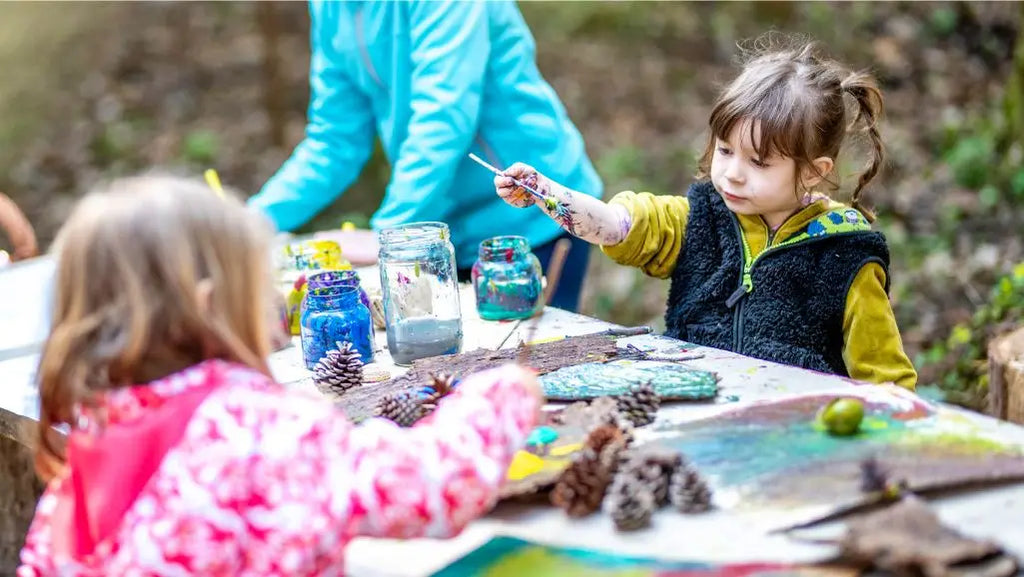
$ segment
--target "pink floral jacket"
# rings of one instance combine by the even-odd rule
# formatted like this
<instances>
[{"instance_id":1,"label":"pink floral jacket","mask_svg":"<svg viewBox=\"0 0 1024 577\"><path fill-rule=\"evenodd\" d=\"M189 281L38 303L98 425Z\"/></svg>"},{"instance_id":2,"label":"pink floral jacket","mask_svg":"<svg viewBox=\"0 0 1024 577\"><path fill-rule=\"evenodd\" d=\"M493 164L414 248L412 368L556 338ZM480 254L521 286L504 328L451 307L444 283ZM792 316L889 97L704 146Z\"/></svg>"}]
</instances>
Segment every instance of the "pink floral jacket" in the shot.
<instances>
[{"instance_id":1,"label":"pink floral jacket","mask_svg":"<svg viewBox=\"0 0 1024 577\"><path fill-rule=\"evenodd\" d=\"M111 437L119 424L161 422L161 407L194 393L195 405L160 459L158 442L141 440L130 448L103 446L104 437L86 428L75 429L83 447L98 446L87 462L79 455L79 475L70 449L66 474L51 482L40 502L23 551L18 575L342 575L345 544L356 536L403 538L452 536L493 505L509 462L536 422L537 402L522 385L520 371L507 367L472 375L427 418L408 430L378 418L355 426L324 401L285 390L260 373L221 361L208 361L157 382L109 392L102 405ZM139 474L151 462L152 475Z\"/></svg>"}]
</instances>

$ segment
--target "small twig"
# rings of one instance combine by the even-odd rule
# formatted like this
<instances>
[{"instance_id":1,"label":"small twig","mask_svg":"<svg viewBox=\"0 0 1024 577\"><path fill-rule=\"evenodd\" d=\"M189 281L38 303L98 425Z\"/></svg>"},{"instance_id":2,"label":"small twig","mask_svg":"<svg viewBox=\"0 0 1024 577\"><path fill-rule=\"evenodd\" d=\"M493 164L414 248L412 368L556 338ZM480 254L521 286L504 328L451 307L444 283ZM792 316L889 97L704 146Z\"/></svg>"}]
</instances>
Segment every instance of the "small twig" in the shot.
<instances>
[{"instance_id":1,"label":"small twig","mask_svg":"<svg viewBox=\"0 0 1024 577\"><path fill-rule=\"evenodd\" d=\"M526 339L519 354L518 364L525 366L531 346L527 343L532 342L544 310L547 306L558 284L564 262L572 242L568 239L562 238L555 243L547 272L548 284L543 293L541 305L534 314L529 325Z\"/></svg>"},{"instance_id":2,"label":"small twig","mask_svg":"<svg viewBox=\"0 0 1024 577\"><path fill-rule=\"evenodd\" d=\"M512 329L501 342L494 350L500 350L514 334L516 334L518 330L522 323L522 319L515 321L515 325Z\"/></svg>"},{"instance_id":3,"label":"small twig","mask_svg":"<svg viewBox=\"0 0 1024 577\"><path fill-rule=\"evenodd\" d=\"M673 362L683 362L697 360L704 358L705 355L701 354L687 355L677 355L667 354L661 355L654 353L644 353L646 356L646 360L654 361Z\"/></svg>"},{"instance_id":4,"label":"small twig","mask_svg":"<svg viewBox=\"0 0 1024 577\"><path fill-rule=\"evenodd\" d=\"M571 241L565 237L556 242L550 259L547 273L548 283L544 290L542 297L542 306L535 311L533 316L538 317L542 315L544 310L550 302L558 286L563 266L566 258L571 247Z\"/></svg>"},{"instance_id":5,"label":"small twig","mask_svg":"<svg viewBox=\"0 0 1024 577\"><path fill-rule=\"evenodd\" d=\"M807 544L824 545L837 546L841 544L843 540L837 539L813 538L791 534L786 537L792 540Z\"/></svg>"},{"instance_id":6,"label":"small twig","mask_svg":"<svg viewBox=\"0 0 1024 577\"><path fill-rule=\"evenodd\" d=\"M632 327L612 328L608 329L603 333L611 336L623 337L644 335L652 333L653 329L649 326L644 326Z\"/></svg>"}]
</instances>

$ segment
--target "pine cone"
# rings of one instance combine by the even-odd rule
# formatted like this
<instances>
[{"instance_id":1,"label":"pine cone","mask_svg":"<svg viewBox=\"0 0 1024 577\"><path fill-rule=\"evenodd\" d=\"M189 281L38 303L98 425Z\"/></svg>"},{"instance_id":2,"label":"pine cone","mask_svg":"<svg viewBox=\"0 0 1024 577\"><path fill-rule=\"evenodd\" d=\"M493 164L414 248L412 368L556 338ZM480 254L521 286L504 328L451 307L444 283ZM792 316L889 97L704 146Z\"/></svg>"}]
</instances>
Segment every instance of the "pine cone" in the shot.
<instances>
[{"instance_id":1,"label":"pine cone","mask_svg":"<svg viewBox=\"0 0 1024 577\"><path fill-rule=\"evenodd\" d=\"M684 513L698 513L710 510L712 496L711 491L707 484L697 471L689 467L680 467L675 471L670 480L668 491L670 501L675 508Z\"/></svg>"},{"instance_id":2,"label":"pine cone","mask_svg":"<svg viewBox=\"0 0 1024 577\"><path fill-rule=\"evenodd\" d=\"M424 401L425 403L436 404L439 400L452 392L456 381L453 375L445 373L435 374L431 373L427 391L428 395Z\"/></svg>"},{"instance_id":3,"label":"pine cone","mask_svg":"<svg viewBox=\"0 0 1024 577\"><path fill-rule=\"evenodd\" d=\"M565 510L571 517L583 517L598 510L617 467L619 454L626 446L627 439L621 430L612 425L603 425L591 431L583 449L575 455L572 464L563 472L551 493L551 500L554 505Z\"/></svg>"},{"instance_id":4,"label":"pine cone","mask_svg":"<svg viewBox=\"0 0 1024 577\"><path fill-rule=\"evenodd\" d=\"M378 402L374 410L374 415L391 420L403 427L409 427L424 416L426 412L418 400L412 395L408 393L390 393L383 396Z\"/></svg>"},{"instance_id":5,"label":"pine cone","mask_svg":"<svg viewBox=\"0 0 1024 577\"><path fill-rule=\"evenodd\" d=\"M314 367L314 382L318 387L325 388L337 394L342 394L351 388L361 385L363 378L363 365L359 352L353 348L351 343L346 342L343 344L339 343L339 349L329 351L326 356L320 359Z\"/></svg>"},{"instance_id":6,"label":"pine cone","mask_svg":"<svg viewBox=\"0 0 1024 577\"><path fill-rule=\"evenodd\" d=\"M641 451L625 451L620 462L618 476L628 477L645 486L651 493L655 500L655 504L659 506L668 503L668 493L669 481L672 475L682 465L682 456L677 452L661 449L648 448Z\"/></svg>"},{"instance_id":7,"label":"pine cone","mask_svg":"<svg viewBox=\"0 0 1024 577\"><path fill-rule=\"evenodd\" d=\"M631 386L629 392L616 397L619 413L638 427L652 423L660 406L661 399L650 383Z\"/></svg>"},{"instance_id":8,"label":"pine cone","mask_svg":"<svg viewBox=\"0 0 1024 577\"><path fill-rule=\"evenodd\" d=\"M613 481L603 504L605 510L611 517L617 529L623 531L629 531L639 529L649 525L652 516L657 506L655 497L646 483L638 479L629 473L619 472Z\"/></svg>"},{"instance_id":9,"label":"pine cone","mask_svg":"<svg viewBox=\"0 0 1024 577\"><path fill-rule=\"evenodd\" d=\"M609 423L597 427L591 431L585 444L584 451L592 453L610 473L614 474L618 467L621 456L633 439L630 434L617 426Z\"/></svg>"},{"instance_id":10,"label":"pine cone","mask_svg":"<svg viewBox=\"0 0 1024 577\"><path fill-rule=\"evenodd\" d=\"M605 491L610 482L612 474L596 455L589 451L578 453L571 465L563 472L551 493L551 502L556 506L565 510L570 517L582 517L599 510Z\"/></svg>"}]
</instances>

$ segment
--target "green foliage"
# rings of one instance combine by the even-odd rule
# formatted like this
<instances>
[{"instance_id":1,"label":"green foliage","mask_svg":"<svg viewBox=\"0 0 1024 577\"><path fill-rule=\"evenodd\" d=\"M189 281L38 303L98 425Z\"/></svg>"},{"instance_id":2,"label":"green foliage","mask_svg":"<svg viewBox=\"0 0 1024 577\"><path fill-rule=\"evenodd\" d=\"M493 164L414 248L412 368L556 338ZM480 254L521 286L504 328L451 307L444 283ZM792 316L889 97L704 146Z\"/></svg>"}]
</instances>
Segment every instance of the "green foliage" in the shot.
<instances>
[{"instance_id":1,"label":"green foliage","mask_svg":"<svg viewBox=\"0 0 1024 577\"><path fill-rule=\"evenodd\" d=\"M613 147L600 155L595 162L596 168L608 184L613 185L615 189L626 189L638 187L650 187L648 182L639 182L641 175L649 174L646 165L646 156L644 151L634 146L627 145Z\"/></svg>"},{"instance_id":2,"label":"green foliage","mask_svg":"<svg viewBox=\"0 0 1024 577\"><path fill-rule=\"evenodd\" d=\"M945 155L945 159L952 170L957 183L966 188L973 189L979 189L987 182L992 165L995 146L993 136L987 131L957 140Z\"/></svg>"},{"instance_id":3,"label":"green foliage","mask_svg":"<svg viewBox=\"0 0 1024 577\"><path fill-rule=\"evenodd\" d=\"M110 164L129 155L134 145L133 131L127 123L117 122L105 125L102 129L98 130L90 145L90 149L95 159L104 164Z\"/></svg>"},{"instance_id":4,"label":"green foliage","mask_svg":"<svg viewBox=\"0 0 1024 577\"><path fill-rule=\"evenodd\" d=\"M1008 126L1001 122L980 122L972 122L969 128L959 133L954 129L948 129L945 148L942 152L942 158L949 167L957 184L964 188L977 191L980 208L989 213L1004 204L1015 204L1024 199L1024 170L1016 159L1003 148Z\"/></svg>"},{"instance_id":5,"label":"green foliage","mask_svg":"<svg viewBox=\"0 0 1024 577\"><path fill-rule=\"evenodd\" d=\"M196 163L210 163L215 159L219 148L219 140L216 134L207 130L196 130L187 134L182 145L182 155L185 160Z\"/></svg>"},{"instance_id":6,"label":"green foliage","mask_svg":"<svg viewBox=\"0 0 1024 577\"><path fill-rule=\"evenodd\" d=\"M996 104L990 107L994 113L965 125L963 130L947 127L943 158L949 165L958 184L977 191L982 215L1015 206L1024 198L1024 169L1020 165L1019 137L1019 118L1013 115L1020 110L1024 95L1019 87L1024 83L1024 34L1018 39L1013 69L1000 106ZM991 339L1020 325L1024 318L1024 263L1020 263L1008 274L999 278L991 289L986 303L976 310L970 321L954 326L945 341L933 344L919 355L918 366L929 369L940 376L937 384L948 400L974 408L982 408L988 388L987 346Z\"/></svg>"},{"instance_id":7,"label":"green foliage","mask_svg":"<svg viewBox=\"0 0 1024 577\"><path fill-rule=\"evenodd\" d=\"M1011 190L1016 197L1024 197L1024 168L1020 168L1013 176L1010 184Z\"/></svg>"},{"instance_id":8,"label":"green foliage","mask_svg":"<svg viewBox=\"0 0 1024 577\"><path fill-rule=\"evenodd\" d=\"M956 29L959 17L954 7L943 6L932 11L931 16L928 23L930 31L937 37L946 37L952 34Z\"/></svg>"},{"instance_id":9,"label":"green foliage","mask_svg":"<svg viewBox=\"0 0 1024 577\"><path fill-rule=\"evenodd\" d=\"M923 351L916 360L920 367L934 366L942 376L936 385L945 392L947 400L973 408L981 408L988 388L987 344L994 337L1019 324L1024 318L1024 263L1020 263L1008 274L1001 277L992 288L987 302L975 312L970 321L954 326L946 340L935 344Z\"/></svg>"}]
</instances>

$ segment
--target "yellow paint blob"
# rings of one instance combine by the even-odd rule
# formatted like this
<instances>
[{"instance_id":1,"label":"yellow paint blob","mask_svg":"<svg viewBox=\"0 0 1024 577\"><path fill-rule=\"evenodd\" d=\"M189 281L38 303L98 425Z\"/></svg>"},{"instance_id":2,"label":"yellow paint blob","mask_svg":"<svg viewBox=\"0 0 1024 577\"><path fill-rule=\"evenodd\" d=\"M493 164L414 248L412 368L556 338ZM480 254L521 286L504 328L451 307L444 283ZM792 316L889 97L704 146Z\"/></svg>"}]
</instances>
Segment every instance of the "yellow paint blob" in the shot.
<instances>
[{"instance_id":1,"label":"yellow paint blob","mask_svg":"<svg viewBox=\"0 0 1024 577\"><path fill-rule=\"evenodd\" d=\"M576 452L582 449L583 445L582 443L574 443L550 448L549 455L557 457L566 456Z\"/></svg>"},{"instance_id":2,"label":"yellow paint blob","mask_svg":"<svg viewBox=\"0 0 1024 577\"><path fill-rule=\"evenodd\" d=\"M544 461L539 457L526 451L520 450L515 454L511 463L506 477L511 480L520 480L541 471L544 466Z\"/></svg>"},{"instance_id":3,"label":"yellow paint blob","mask_svg":"<svg viewBox=\"0 0 1024 577\"><path fill-rule=\"evenodd\" d=\"M554 336L552 337L544 338L531 341L525 344L529 346L546 343L559 341L564 339L564 336Z\"/></svg>"}]
</instances>

